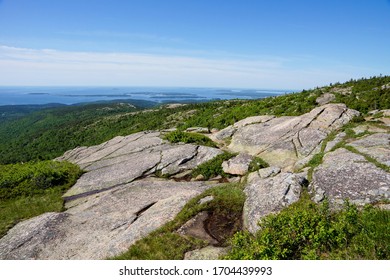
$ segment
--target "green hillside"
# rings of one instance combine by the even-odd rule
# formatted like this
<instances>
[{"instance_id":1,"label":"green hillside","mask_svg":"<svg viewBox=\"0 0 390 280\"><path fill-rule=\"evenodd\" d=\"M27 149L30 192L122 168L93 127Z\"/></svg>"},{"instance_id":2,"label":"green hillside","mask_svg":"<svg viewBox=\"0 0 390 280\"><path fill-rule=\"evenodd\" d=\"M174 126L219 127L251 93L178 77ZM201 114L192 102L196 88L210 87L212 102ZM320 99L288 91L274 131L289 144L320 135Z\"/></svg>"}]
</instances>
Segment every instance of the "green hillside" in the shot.
<instances>
[{"instance_id":1,"label":"green hillside","mask_svg":"<svg viewBox=\"0 0 390 280\"><path fill-rule=\"evenodd\" d=\"M148 108L151 104L132 105L127 103L103 103L44 109L27 114L19 118L0 122L0 163L2 164L41 159L51 159L59 156L67 150L80 146L98 144L119 135L126 135L145 130L165 129L175 127L181 129L196 126L221 129L237 121L250 116L270 114L279 116L284 115L301 115L318 106L315 99L325 93L333 93L336 98L333 102L345 103L349 107L365 113L371 110L390 108L390 76L368 78L367 79L353 80L347 82L285 95L257 100L235 100L204 103L175 107L162 106L158 108Z\"/></svg>"}]
</instances>

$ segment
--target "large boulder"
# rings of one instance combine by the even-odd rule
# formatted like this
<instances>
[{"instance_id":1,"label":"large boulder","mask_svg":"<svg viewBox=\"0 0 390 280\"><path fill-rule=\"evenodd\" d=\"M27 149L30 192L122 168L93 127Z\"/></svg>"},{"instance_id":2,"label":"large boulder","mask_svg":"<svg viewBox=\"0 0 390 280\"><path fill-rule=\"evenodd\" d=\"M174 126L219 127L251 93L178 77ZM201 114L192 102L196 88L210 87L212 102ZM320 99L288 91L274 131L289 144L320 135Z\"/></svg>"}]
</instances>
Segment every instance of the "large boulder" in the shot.
<instances>
[{"instance_id":1,"label":"large boulder","mask_svg":"<svg viewBox=\"0 0 390 280\"><path fill-rule=\"evenodd\" d=\"M237 128L232 137L231 143L228 148L234 152L244 152L261 157L271 165L278 166L285 170L292 171L298 160L306 159L307 161L316 153L320 150L321 144L330 132L339 128L350 121L354 116L358 116L360 112L349 109L343 104L328 104L323 106L315 108L310 112L300 116L292 117L280 117L276 118L272 117L264 118L259 122L250 124Z\"/></svg>"},{"instance_id":2,"label":"large boulder","mask_svg":"<svg viewBox=\"0 0 390 280\"><path fill-rule=\"evenodd\" d=\"M63 197L72 197L76 195L85 195L102 191L118 186L129 183L137 179L156 173L163 175L171 175L190 170L222 153L219 149L189 144L171 144L161 138L160 132L142 132L123 137L117 137L111 140L96 146L88 147L81 147L67 152L56 160L67 160L81 166L86 171L77 182Z\"/></svg>"},{"instance_id":3,"label":"large boulder","mask_svg":"<svg viewBox=\"0 0 390 280\"><path fill-rule=\"evenodd\" d=\"M339 208L347 198L352 204L353 203L360 205L369 203L373 203L390 198L390 174L367 160L364 156L354 153L343 148L340 148L332 152L326 154L323 159L323 163L314 170L310 187L314 202L320 202L327 197L332 207Z\"/></svg>"},{"instance_id":4,"label":"large boulder","mask_svg":"<svg viewBox=\"0 0 390 280\"><path fill-rule=\"evenodd\" d=\"M245 153L242 153L222 163L223 171L226 173L234 175L241 175L241 176L247 173L249 169L250 163L252 162L253 158L252 156Z\"/></svg>"},{"instance_id":5,"label":"large boulder","mask_svg":"<svg viewBox=\"0 0 390 280\"><path fill-rule=\"evenodd\" d=\"M112 257L124 252L135 242L174 218L190 199L206 190L210 186L200 182L174 182L166 180L144 179L107 191L97 194L79 198L66 203L67 210L62 213L47 213L20 223L10 230L0 241L0 259L102 259Z\"/></svg>"},{"instance_id":6,"label":"large boulder","mask_svg":"<svg viewBox=\"0 0 390 280\"><path fill-rule=\"evenodd\" d=\"M220 140L224 140L233 136L233 135L237 130L246 126L258 123L263 123L269 121L269 120L274 118L274 116L252 116L239 121L234 124L223 129L217 132L210 136L210 138L216 141Z\"/></svg>"},{"instance_id":7,"label":"large boulder","mask_svg":"<svg viewBox=\"0 0 390 280\"><path fill-rule=\"evenodd\" d=\"M258 172L249 173L247 184L244 191L247 197L244 204L243 215L244 227L248 229L250 232L254 233L259 229L258 222L264 217L272 213L276 213L299 199L302 188L306 182L306 178L299 174L283 172L277 174L278 170L274 168L269 168L269 170L274 172L267 172L268 177L261 177L265 175Z\"/></svg>"},{"instance_id":8,"label":"large boulder","mask_svg":"<svg viewBox=\"0 0 390 280\"><path fill-rule=\"evenodd\" d=\"M336 98L334 94L330 93L325 93L323 94L316 99L316 103L322 106L323 105L327 104L331 102Z\"/></svg>"}]
</instances>

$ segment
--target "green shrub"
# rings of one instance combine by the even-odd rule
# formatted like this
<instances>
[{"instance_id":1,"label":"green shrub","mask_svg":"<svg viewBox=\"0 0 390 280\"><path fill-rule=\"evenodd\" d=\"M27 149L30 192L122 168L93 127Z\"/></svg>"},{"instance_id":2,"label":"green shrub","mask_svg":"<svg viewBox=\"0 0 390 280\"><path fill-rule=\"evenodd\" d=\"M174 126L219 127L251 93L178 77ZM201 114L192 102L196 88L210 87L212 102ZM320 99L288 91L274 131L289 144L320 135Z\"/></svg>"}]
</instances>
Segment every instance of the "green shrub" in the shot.
<instances>
[{"instance_id":1,"label":"green shrub","mask_svg":"<svg viewBox=\"0 0 390 280\"><path fill-rule=\"evenodd\" d=\"M264 159L258 157L254 157L249 166L248 170L249 172L253 172L259 170L259 169L269 167L269 164L263 160Z\"/></svg>"},{"instance_id":2,"label":"green shrub","mask_svg":"<svg viewBox=\"0 0 390 280\"><path fill-rule=\"evenodd\" d=\"M353 205L346 203L342 211L333 214L329 209L327 203L316 205L307 198L303 198L298 202L293 204L276 215L269 215L260 222L260 229L254 236L247 232L239 232L231 239L232 249L225 259L355 259L388 259L390 255L390 212L369 207L360 211Z\"/></svg>"},{"instance_id":3,"label":"green shrub","mask_svg":"<svg viewBox=\"0 0 390 280\"><path fill-rule=\"evenodd\" d=\"M217 156L211 160L204 163L195 168L192 173L192 177L195 177L199 175L203 175L206 180L213 177L220 175L223 177L227 177L227 174L223 171L222 164L224 161L228 160L234 156L234 154L233 154L225 152L224 153Z\"/></svg>"},{"instance_id":4,"label":"green shrub","mask_svg":"<svg viewBox=\"0 0 390 280\"><path fill-rule=\"evenodd\" d=\"M25 219L31 218L46 212L58 212L63 210L63 201L62 196L64 192L74 184L82 172L79 167L68 162L42 161L44 162L34 162L5 165L0 165L0 237L4 235L7 231L18 222Z\"/></svg>"},{"instance_id":5,"label":"green shrub","mask_svg":"<svg viewBox=\"0 0 390 280\"><path fill-rule=\"evenodd\" d=\"M199 145L207 146L212 147L216 147L216 144L211 140L207 137L201 134L195 133L190 133L179 131L174 131L165 135L164 138L172 143L180 143L178 142L186 143L191 143Z\"/></svg>"},{"instance_id":6,"label":"green shrub","mask_svg":"<svg viewBox=\"0 0 390 280\"><path fill-rule=\"evenodd\" d=\"M4 165L0 165L0 200L15 198L23 196L29 196L38 194L42 194L48 189L55 187L63 190L74 184L81 173L79 167L68 162L44 161L38 162L23 163Z\"/></svg>"}]
</instances>

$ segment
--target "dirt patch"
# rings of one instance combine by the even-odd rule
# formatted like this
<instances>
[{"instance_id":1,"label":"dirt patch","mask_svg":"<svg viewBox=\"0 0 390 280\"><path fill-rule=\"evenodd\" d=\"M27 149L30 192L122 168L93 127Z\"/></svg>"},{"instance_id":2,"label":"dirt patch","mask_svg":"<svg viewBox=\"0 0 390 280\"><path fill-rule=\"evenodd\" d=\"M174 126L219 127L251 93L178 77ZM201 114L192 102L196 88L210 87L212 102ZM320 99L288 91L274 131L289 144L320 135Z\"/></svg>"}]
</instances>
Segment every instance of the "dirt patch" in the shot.
<instances>
[{"instance_id":1,"label":"dirt patch","mask_svg":"<svg viewBox=\"0 0 390 280\"><path fill-rule=\"evenodd\" d=\"M226 213L210 212L207 219L205 220L204 225L206 232L216 240L218 241L219 245L224 245L224 243L238 231L242 229L242 218L240 214L234 213Z\"/></svg>"},{"instance_id":2,"label":"dirt patch","mask_svg":"<svg viewBox=\"0 0 390 280\"><path fill-rule=\"evenodd\" d=\"M201 239L208 242L210 244L214 245L218 245L219 243L218 241L211 237L205 229L204 225L206 220L208 219L208 212L204 211L198 214L186 223L180 228L176 231L180 234L190 236Z\"/></svg>"},{"instance_id":3,"label":"dirt patch","mask_svg":"<svg viewBox=\"0 0 390 280\"><path fill-rule=\"evenodd\" d=\"M225 246L227 240L233 236L236 232L242 229L242 217L241 213L229 213L229 214L213 211L206 212L205 211L200 213L185 224L178 230L178 234L186 235L198 238L203 240L215 246Z\"/></svg>"}]
</instances>

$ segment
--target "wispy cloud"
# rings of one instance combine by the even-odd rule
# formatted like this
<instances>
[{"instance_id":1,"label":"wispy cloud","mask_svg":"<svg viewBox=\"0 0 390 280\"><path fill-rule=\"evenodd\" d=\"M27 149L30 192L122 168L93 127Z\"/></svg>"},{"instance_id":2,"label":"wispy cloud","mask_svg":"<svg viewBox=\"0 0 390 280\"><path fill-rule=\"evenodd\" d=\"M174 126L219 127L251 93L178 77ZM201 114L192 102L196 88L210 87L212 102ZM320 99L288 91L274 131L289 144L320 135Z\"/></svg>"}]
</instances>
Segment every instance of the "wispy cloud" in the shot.
<instances>
[{"instance_id":1,"label":"wispy cloud","mask_svg":"<svg viewBox=\"0 0 390 280\"><path fill-rule=\"evenodd\" d=\"M110 40L126 39L127 40L140 40L157 43L166 43L185 44L189 43L181 38L175 37L171 37L148 33L140 33L122 32L103 30L89 30L87 31L77 30L75 31L61 31L55 32L59 35L63 36L63 35L75 37L92 38L96 38Z\"/></svg>"},{"instance_id":2,"label":"wispy cloud","mask_svg":"<svg viewBox=\"0 0 390 280\"><path fill-rule=\"evenodd\" d=\"M215 86L271 88L302 88L350 78L351 74L341 72L330 69L299 69L299 67L290 67L294 60L283 58L274 57L258 59L248 57L242 58L237 57L217 58L212 59L192 56L176 55L161 55L142 53L73 52L48 49L31 49L0 46L0 85L136 85L159 86Z\"/></svg>"}]
</instances>

